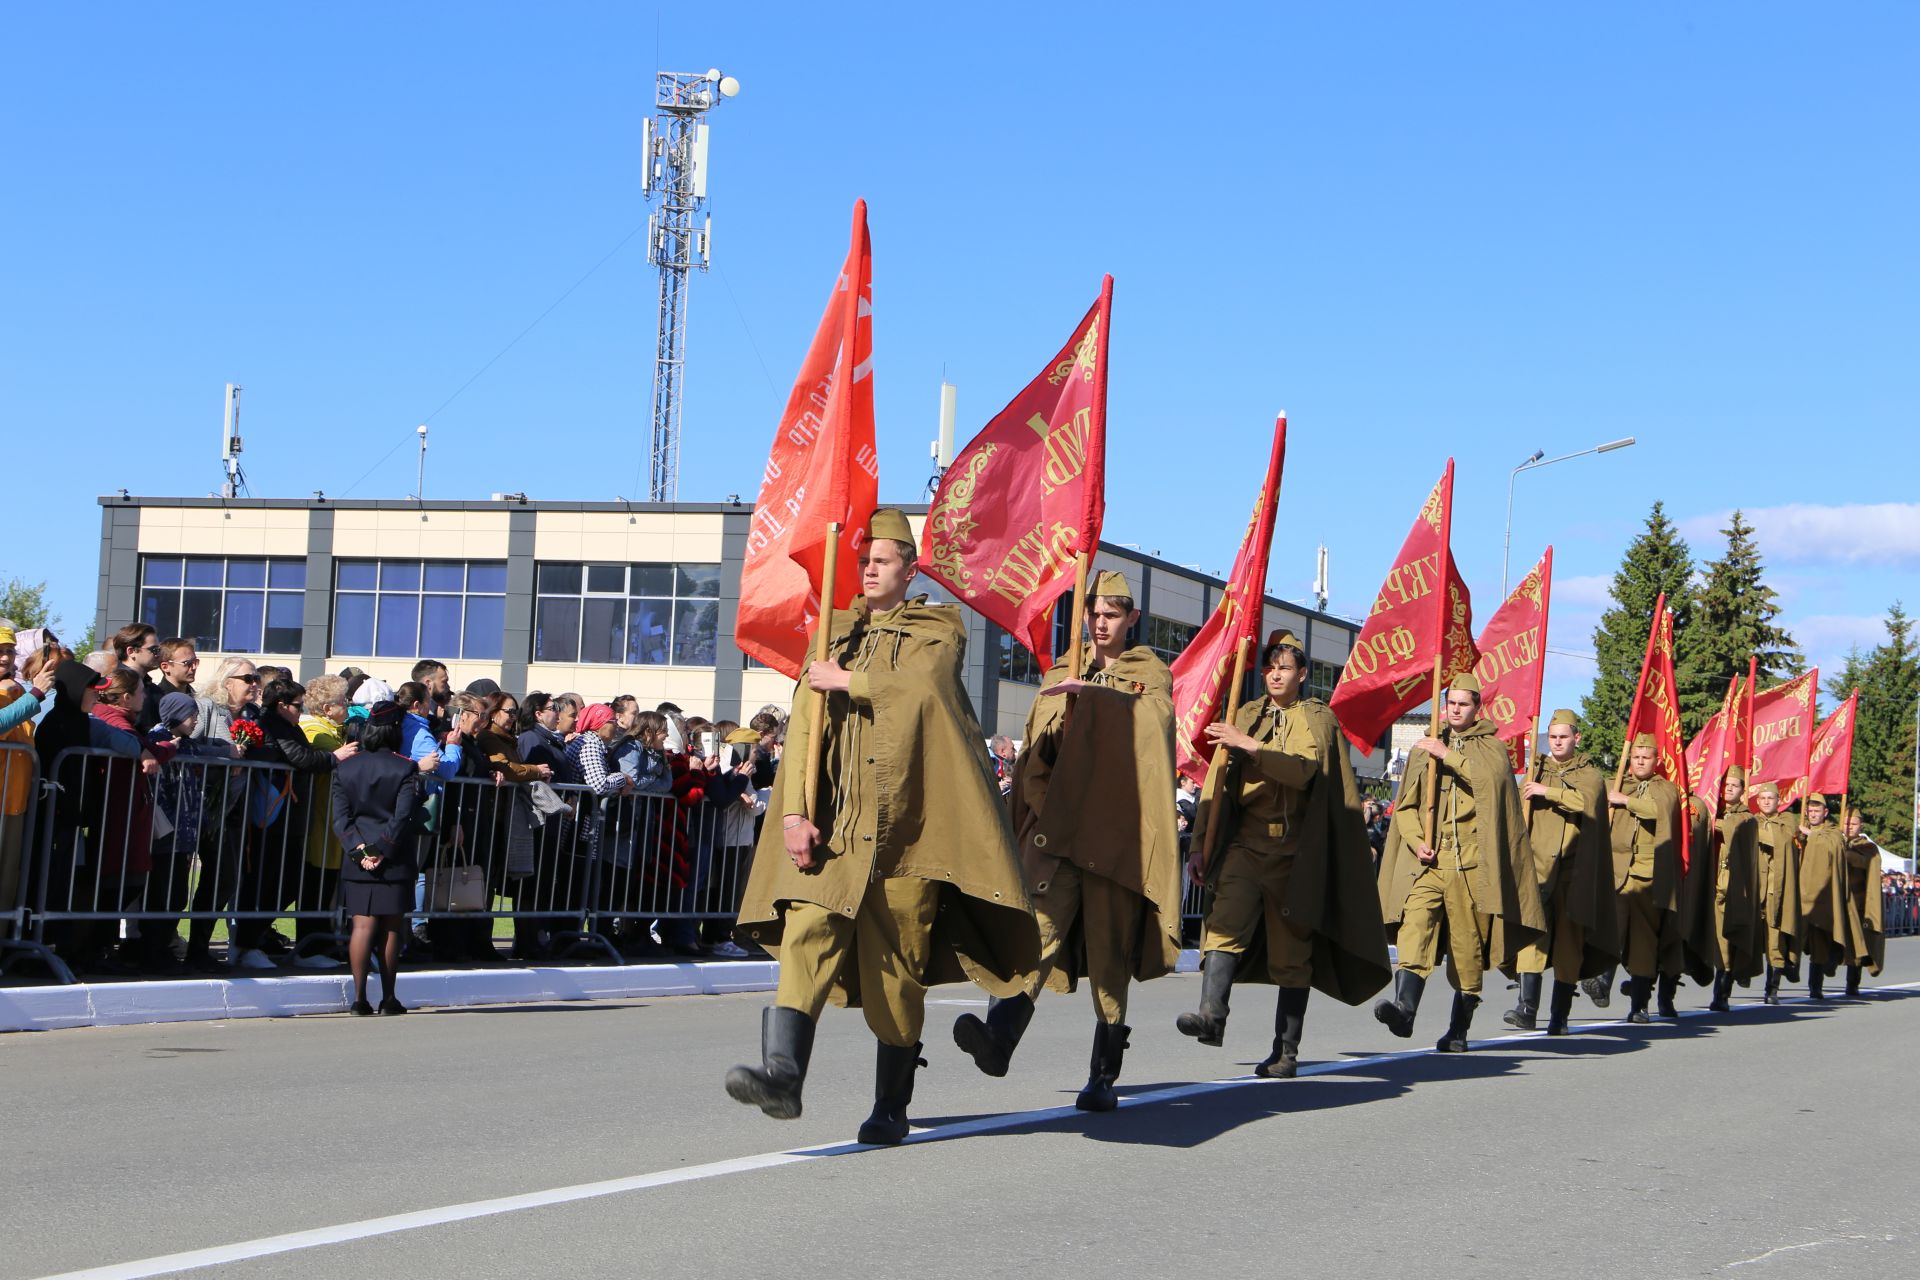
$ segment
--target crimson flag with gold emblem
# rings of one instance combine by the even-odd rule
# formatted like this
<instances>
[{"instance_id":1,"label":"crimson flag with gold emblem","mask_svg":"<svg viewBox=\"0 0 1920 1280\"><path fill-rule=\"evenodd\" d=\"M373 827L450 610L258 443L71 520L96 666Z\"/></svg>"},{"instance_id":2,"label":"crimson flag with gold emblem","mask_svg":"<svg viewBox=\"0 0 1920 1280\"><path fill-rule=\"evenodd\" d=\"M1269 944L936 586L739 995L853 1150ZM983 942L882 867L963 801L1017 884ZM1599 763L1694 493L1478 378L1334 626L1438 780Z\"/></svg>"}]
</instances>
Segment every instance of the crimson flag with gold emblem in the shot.
<instances>
[{"instance_id":1,"label":"crimson flag with gold emblem","mask_svg":"<svg viewBox=\"0 0 1920 1280\"><path fill-rule=\"evenodd\" d=\"M1329 702L1348 738L1363 751L1370 751L1398 716L1432 698L1434 658L1441 656L1441 682L1472 669L1478 657L1471 630L1471 597L1449 551L1454 465L1450 457L1443 475L1430 493L1378 593Z\"/></svg>"},{"instance_id":2,"label":"crimson flag with gold emblem","mask_svg":"<svg viewBox=\"0 0 1920 1280\"><path fill-rule=\"evenodd\" d=\"M1053 663L1052 620L1054 602L1074 585L1076 556L1096 552L1104 514L1104 450L1107 389L1107 356L1113 280L1106 276L1096 302L1041 373L974 437L945 471L925 521L920 569L1033 651L1043 671Z\"/></svg>"},{"instance_id":3,"label":"crimson flag with gold emblem","mask_svg":"<svg viewBox=\"0 0 1920 1280\"><path fill-rule=\"evenodd\" d=\"M1476 641L1479 656L1473 669L1482 686L1482 713L1498 726L1498 736L1506 743L1515 773L1528 768L1529 737L1541 712L1546 642L1551 589L1553 550L1549 545L1539 563L1519 582Z\"/></svg>"},{"instance_id":4,"label":"crimson flag with gold emblem","mask_svg":"<svg viewBox=\"0 0 1920 1280\"><path fill-rule=\"evenodd\" d=\"M807 636L819 614L828 524L841 522L833 607L847 607L862 588L856 556L877 503L878 477L872 373L871 254L864 200L854 207L850 248L785 406L756 500L744 554L735 636L738 648L794 679L807 659Z\"/></svg>"},{"instance_id":5,"label":"crimson flag with gold emblem","mask_svg":"<svg viewBox=\"0 0 1920 1280\"><path fill-rule=\"evenodd\" d=\"M1859 691L1855 690L1818 728L1813 736L1808 774L1795 782L1782 798L1782 806L1801 800L1811 792L1829 795L1849 791L1850 768Z\"/></svg>"},{"instance_id":6,"label":"crimson flag with gold emblem","mask_svg":"<svg viewBox=\"0 0 1920 1280\"><path fill-rule=\"evenodd\" d=\"M1690 864L1690 821L1685 809L1685 797L1691 792L1686 757L1686 740L1682 727L1675 676L1673 618L1662 593L1659 597L1623 745L1623 757L1630 752L1635 738L1644 732L1653 736L1657 754L1656 772L1673 784L1682 796L1682 812L1675 814L1681 851L1681 866L1683 873Z\"/></svg>"},{"instance_id":7,"label":"crimson flag with gold emblem","mask_svg":"<svg viewBox=\"0 0 1920 1280\"><path fill-rule=\"evenodd\" d=\"M1248 670L1258 659L1251 649L1262 642L1266 577L1277 503L1284 466L1287 418L1284 412L1277 416L1266 476L1219 603L1204 625L1171 664L1177 768L1197 783L1204 786L1213 749L1204 739L1204 727L1223 718L1237 653L1242 644L1249 645Z\"/></svg>"},{"instance_id":8,"label":"crimson flag with gold emblem","mask_svg":"<svg viewBox=\"0 0 1920 1280\"><path fill-rule=\"evenodd\" d=\"M1739 763L1741 712L1743 707L1742 678L1736 675L1731 682L1720 711L1714 713L1686 748L1688 791L1702 800L1717 817L1723 804L1722 789L1728 768Z\"/></svg>"},{"instance_id":9,"label":"crimson flag with gold emblem","mask_svg":"<svg viewBox=\"0 0 1920 1280\"><path fill-rule=\"evenodd\" d=\"M1762 782L1788 783L1809 773L1815 724L1818 671L1817 667L1802 675L1751 697L1749 785Z\"/></svg>"}]
</instances>

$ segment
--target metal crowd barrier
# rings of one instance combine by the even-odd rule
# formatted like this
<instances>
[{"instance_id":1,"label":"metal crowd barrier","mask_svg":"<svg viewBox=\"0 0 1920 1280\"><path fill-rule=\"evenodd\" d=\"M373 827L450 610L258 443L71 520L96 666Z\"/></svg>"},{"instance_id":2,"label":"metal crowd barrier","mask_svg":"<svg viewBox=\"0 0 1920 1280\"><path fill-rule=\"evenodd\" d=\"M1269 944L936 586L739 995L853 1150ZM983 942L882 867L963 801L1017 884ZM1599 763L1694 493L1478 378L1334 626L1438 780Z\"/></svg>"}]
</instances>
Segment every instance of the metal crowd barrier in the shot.
<instances>
[{"instance_id":1,"label":"metal crowd barrier","mask_svg":"<svg viewBox=\"0 0 1920 1280\"><path fill-rule=\"evenodd\" d=\"M1883 910L1884 936L1889 937L1920 935L1920 891L1895 888L1884 890L1882 898Z\"/></svg>"},{"instance_id":2,"label":"metal crowd barrier","mask_svg":"<svg viewBox=\"0 0 1920 1280\"><path fill-rule=\"evenodd\" d=\"M28 902L36 820L39 810L39 756L32 743L0 743L0 975L26 959L57 963L50 950L30 936Z\"/></svg>"}]
</instances>

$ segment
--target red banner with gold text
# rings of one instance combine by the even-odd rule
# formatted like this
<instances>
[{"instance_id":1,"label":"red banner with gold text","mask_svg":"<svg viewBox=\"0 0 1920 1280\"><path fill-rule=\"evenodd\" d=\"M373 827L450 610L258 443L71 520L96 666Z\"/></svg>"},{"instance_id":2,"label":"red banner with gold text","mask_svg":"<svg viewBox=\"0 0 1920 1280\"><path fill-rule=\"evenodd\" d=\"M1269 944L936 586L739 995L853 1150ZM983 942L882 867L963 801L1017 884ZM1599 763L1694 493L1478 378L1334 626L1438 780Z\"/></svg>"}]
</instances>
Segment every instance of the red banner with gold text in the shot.
<instances>
[{"instance_id":1,"label":"red banner with gold text","mask_svg":"<svg viewBox=\"0 0 1920 1280\"><path fill-rule=\"evenodd\" d=\"M1686 741L1682 727L1675 676L1673 618L1663 595L1659 599L1640 678L1637 695L1630 714L1622 753L1630 753L1633 740L1641 733L1653 734L1657 753L1657 771L1681 792L1683 810L1690 790L1686 754ZM1690 865L1690 819L1684 811L1675 815L1681 849L1682 872Z\"/></svg>"},{"instance_id":2,"label":"red banner with gold text","mask_svg":"<svg viewBox=\"0 0 1920 1280\"><path fill-rule=\"evenodd\" d=\"M1818 792L1829 797L1849 790L1851 759L1859 693L1857 689L1818 728L1813 736L1808 775L1796 781L1783 797L1782 805L1798 802L1811 792Z\"/></svg>"},{"instance_id":3,"label":"red banner with gold text","mask_svg":"<svg viewBox=\"0 0 1920 1280\"><path fill-rule=\"evenodd\" d=\"M1479 656L1473 670L1482 685L1482 713L1498 726L1498 736L1507 743L1515 773L1527 769L1528 736L1541 712L1546 638L1551 589L1553 551L1550 545L1539 563L1519 582L1476 641Z\"/></svg>"},{"instance_id":4,"label":"red banner with gold text","mask_svg":"<svg viewBox=\"0 0 1920 1280\"><path fill-rule=\"evenodd\" d=\"M1113 281L1108 275L1098 299L1054 358L957 456L946 471L930 507L923 535L921 569L1034 652L1044 671L1053 662L1053 603L1074 585L1076 555L1096 551L1104 512L1104 452L1108 345Z\"/></svg>"},{"instance_id":5,"label":"red banner with gold text","mask_svg":"<svg viewBox=\"0 0 1920 1280\"><path fill-rule=\"evenodd\" d=\"M1749 785L1761 782L1787 783L1808 774L1812 750L1818 675L1817 667L1789 682L1755 693L1750 700L1751 763L1749 770Z\"/></svg>"}]
</instances>

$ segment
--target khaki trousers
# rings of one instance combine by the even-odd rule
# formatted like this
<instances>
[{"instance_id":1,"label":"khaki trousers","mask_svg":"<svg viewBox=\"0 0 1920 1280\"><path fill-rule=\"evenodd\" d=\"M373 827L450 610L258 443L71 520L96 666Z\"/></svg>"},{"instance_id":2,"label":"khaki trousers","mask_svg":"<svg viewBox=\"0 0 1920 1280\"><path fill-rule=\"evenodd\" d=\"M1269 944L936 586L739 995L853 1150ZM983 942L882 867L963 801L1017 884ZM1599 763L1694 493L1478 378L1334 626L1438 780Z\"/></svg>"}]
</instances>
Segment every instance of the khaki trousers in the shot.
<instances>
[{"instance_id":1,"label":"khaki trousers","mask_svg":"<svg viewBox=\"0 0 1920 1280\"><path fill-rule=\"evenodd\" d=\"M1619 901L1623 914L1623 962L1629 974L1638 977L1655 976L1659 961L1660 925L1659 914L1652 900L1652 880L1629 876L1626 887L1619 892Z\"/></svg>"},{"instance_id":2,"label":"khaki trousers","mask_svg":"<svg viewBox=\"0 0 1920 1280\"><path fill-rule=\"evenodd\" d=\"M775 1005L801 1010L817 1021L847 964L854 964L862 1009L869 1027L880 1041L902 1048L919 1044L924 1019L925 975L941 886L913 876L872 881L855 916L850 918L812 903L792 902L785 910Z\"/></svg>"},{"instance_id":3,"label":"khaki trousers","mask_svg":"<svg viewBox=\"0 0 1920 1280\"><path fill-rule=\"evenodd\" d=\"M1108 1025L1125 1022L1129 983L1136 968L1146 912L1145 898L1102 876L1085 874L1064 859L1058 864L1045 893L1033 899L1041 946L1039 966L1025 988L1030 999L1036 997L1059 963L1075 923L1079 922L1089 986L1099 1019Z\"/></svg>"},{"instance_id":4,"label":"khaki trousers","mask_svg":"<svg viewBox=\"0 0 1920 1280\"><path fill-rule=\"evenodd\" d=\"M1793 935L1769 926L1766 931L1767 935L1767 961L1773 968L1783 970L1797 965L1801 950L1799 940Z\"/></svg>"},{"instance_id":5,"label":"khaki trousers","mask_svg":"<svg viewBox=\"0 0 1920 1280\"><path fill-rule=\"evenodd\" d=\"M1264 925L1268 975L1278 986L1302 989L1311 986L1312 936L1291 922L1286 904L1287 889L1295 857L1295 846L1276 841L1268 848L1258 848L1238 838L1227 847L1203 930L1202 953L1215 950L1243 956L1251 946L1257 931Z\"/></svg>"},{"instance_id":6,"label":"khaki trousers","mask_svg":"<svg viewBox=\"0 0 1920 1280\"><path fill-rule=\"evenodd\" d=\"M1492 918L1475 910L1468 881L1470 873L1437 863L1421 870L1407 896L1396 940L1400 968L1421 978L1428 977L1437 964L1443 935L1447 949L1449 977L1455 989L1467 995L1480 996ZM1442 860L1450 856L1448 851L1441 851Z\"/></svg>"},{"instance_id":7,"label":"khaki trousers","mask_svg":"<svg viewBox=\"0 0 1920 1280\"><path fill-rule=\"evenodd\" d=\"M1585 929L1569 917L1567 905L1571 875L1570 865L1563 865L1555 880L1553 892L1544 904L1549 926L1546 936L1522 945L1517 954L1516 971L1523 974L1544 973L1551 963L1557 981L1572 983L1579 980L1585 950Z\"/></svg>"}]
</instances>

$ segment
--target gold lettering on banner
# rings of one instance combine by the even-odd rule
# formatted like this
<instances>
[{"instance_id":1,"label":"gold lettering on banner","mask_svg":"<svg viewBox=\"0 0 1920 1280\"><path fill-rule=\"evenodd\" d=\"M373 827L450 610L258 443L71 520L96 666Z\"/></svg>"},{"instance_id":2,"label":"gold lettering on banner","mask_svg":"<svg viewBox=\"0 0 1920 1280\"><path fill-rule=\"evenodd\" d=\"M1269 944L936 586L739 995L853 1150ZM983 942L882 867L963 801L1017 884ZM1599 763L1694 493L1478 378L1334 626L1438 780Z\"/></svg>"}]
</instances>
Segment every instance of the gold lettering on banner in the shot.
<instances>
[{"instance_id":1,"label":"gold lettering on banner","mask_svg":"<svg viewBox=\"0 0 1920 1280\"><path fill-rule=\"evenodd\" d=\"M1419 516L1426 521L1437 535L1442 529L1444 509L1442 497L1442 492L1445 482L1444 477L1432 490Z\"/></svg>"},{"instance_id":2,"label":"gold lettering on banner","mask_svg":"<svg viewBox=\"0 0 1920 1280\"><path fill-rule=\"evenodd\" d=\"M1211 716L1213 709L1219 705L1221 692L1230 678L1233 654L1230 648L1221 654L1206 673L1201 695L1179 716L1176 743L1183 756L1193 756L1191 744L1203 726L1203 721Z\"/></svg>"},{"instance_id":3,"label":"gold lettering on banner","mask_svg":"<svg viewBox=\"0 0 1920 1280\"><path fill-rule=\"evenodd\" d=\"M1091 383L1095 377L1097 358L1099 319L1097 314L1092 323L1076 345L1072 355L1058 364L1048 375L1049 384L1058 386L1069 380L1077 369L1081 371L1084 381Z\"/></svg>"},{"instance_id":4,"label":"gold lettering on banner","mask_svg":"<svg viewBox=\"0 0 1920 1280\"><path fill-rule=\"evenodd\" d=\"M1018 606L1042 586L1052 583L1064 572L1071 572L1073 548L1078 540L1078 531L1055 521L1050 531L1041 523L1011 546L998 568L983 574L989 590Z\"/></svg>"},{"instance_id":5,"label":"gold lettering on banner","mask_svg":"<svg viewBox=\"0 0 1920 1280\"><path fill-rule=\"evenodd\" d=\"M928 558L936 575L972 600L980 594L973 584L973 573L964 560L965 551L970 546L972 533L978 522L968 511L977 493L981 475L997 451L997 444L989 443L977 452L967 455L957 469L950 469L935 506L928 513L927 524L930 532Z\"/></svg>"},{"instance_id":6,"label":"gold lettering on banner","mask_svg":"<svg viewBox=\"0 0 1920 1280\"><path fill-rule=\"evenodd\" d=\"M1510 725L1517 710L1517 703L1510 697L1501 693L1487 704L1486 709L1489 716L1498 724L1502 726Z\"/></svg>"},{"instance_id":7,"label":"gold lettering on banner","mask_svg":"<svg viewBox=\"0 0 1920 1280\"><path fill-rule=\"evenodd\" d=\"M1041 415L1034 414L1025 424L1042 439L1045 458L1042 474L1044 496L1048 496L1079 478L1085 470L1085 451L1087 439L1091 431L1091 408L1080 408L1066 421L1051 427Z\"/></svg>"},{"instance_id":8,"label":"gold lettering on banner","mask_svg":"<svg viewBox=\"0 0 1920 1280\"><path fill-rule=\"evenodd\" d=\"M1474 671L1484 686L1514 673L1532 666L1540 657L1538 629L1531 629L1509 637L1490 650L1483 651Z\"/></svg>"},{"instance_id":9,"label":"gold lettering on banner","mask_svg":"<svg viewBox=\"0 0 1920 1280\"><path fill-rule=\"evenodd\" d=\"M1753 732L1754 745L1757 747L1774 744L1801 736L1801 721L1797 718L1756 725Z\"/></svg>"},{"instance_id":10,"label":"gold lettering on banner","mask_svg":"<svg viewBox=\"0 0 1920 1280\"><path fill-rule=\"evenodd\" d=\"M1394 567L1387 576L1369 613L1371 617L1423 599L1432 593L1439 563L1439 552Z\"/></svg>"}]
</instances>

